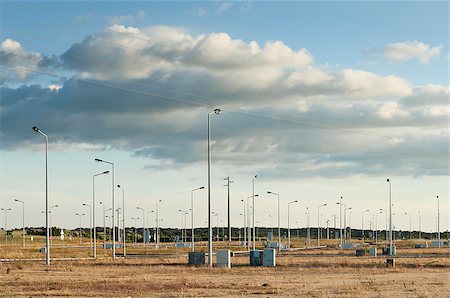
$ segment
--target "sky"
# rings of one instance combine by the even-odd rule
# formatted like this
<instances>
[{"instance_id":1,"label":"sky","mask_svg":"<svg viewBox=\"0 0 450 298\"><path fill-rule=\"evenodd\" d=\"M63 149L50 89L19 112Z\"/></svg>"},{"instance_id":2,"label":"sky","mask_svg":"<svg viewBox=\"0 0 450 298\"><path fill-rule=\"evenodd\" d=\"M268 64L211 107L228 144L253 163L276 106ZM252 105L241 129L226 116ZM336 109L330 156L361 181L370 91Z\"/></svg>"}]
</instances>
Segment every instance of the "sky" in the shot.
<instances>
[{"instance_id":1,"label":"sky","mask_svg":"<svg viewBox=\"0 0 450 298\"><path fill-rule=\"evenodd\" d=\"M76 213L90 213L83 203L92 204L92 175L111 169L109 165L94 162L95 157L115 163L115 182L123 187L115 190L116 204L121 207L124 194L126 226L133 225L132 217L142 219L142 207L146 212L154 211L158 200L163 227L180 227L182 220L180 209L189 210L192 189L207 185L207 114L217 107L223 111L220 115L211 115L211 140L212 168L211 191L212 209L219 214L220 225L226 225L227 190L224 178L231 177L231 226L242 226L244 207L241 201L252 195L252 179L256 174L255 187L255 220L259 226L271 226L271 217L277 219L277 201L267 190L280 194L282 227L287 227L287 202L299 200L290 207L291 227L305 227L307 206L311 212L311 225L334 226L333 215L339 215L338 201L341 196L349 211L353 228L367 227L376 216L379 228L384 227L386 214L376 214L388 208L389 188L387 177L392 183L394 222L396 229L409 230L410 214L412 229L418 229L420 211L422 231L435 231L439 195L441 231L449 228L449 59L449 5L447 1L426 2L256 1L233 2L69 1L1 1L0 6L0 207L13 209L7 213L8 228L22 226L21 206L14 198L25 201L26 226L43 226L45 203L44 138L31 130L35 125L49 136L49 205L58 205L52 212L52 224L64 228L76 228L80 224ZM111 208L112 176L104 175L95 178L96 222L103 226L103 206ZM194 193L195 226L205 226L207 215L207 191L199 190ZM149 227L155 224L154 212L145 216ZM4 228L5 212L0 212L0 226ZM88 226L90 220L85 215L82 226ZM362 210L370 211L362 222Z\"/></svg>"}]
</instances>

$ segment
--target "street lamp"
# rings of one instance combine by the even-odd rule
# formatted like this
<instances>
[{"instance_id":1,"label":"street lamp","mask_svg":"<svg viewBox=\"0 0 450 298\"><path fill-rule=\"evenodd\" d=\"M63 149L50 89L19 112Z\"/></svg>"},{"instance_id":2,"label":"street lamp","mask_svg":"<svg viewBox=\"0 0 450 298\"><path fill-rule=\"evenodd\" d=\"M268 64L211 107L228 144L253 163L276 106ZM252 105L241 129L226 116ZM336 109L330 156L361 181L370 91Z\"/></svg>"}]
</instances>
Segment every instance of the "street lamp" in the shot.
<instances>
[{"instance_id":1,"label":"street lamp","mask_svg":"<svg viewBox=\"0 0 450 298\"><path fill-rule=\"evenodd\" d=\"M343 198L341 195L339 202L335 202L339 205L339 216L340 232L340 241L341 251L343 248L343 243L342 226L342 207L343 203L342 202Z\"/></svg>"},{"instance_id":2,"label":"street lamp","mask_svg":"<svg viewBox=\"0 0 450 298\"><path fill-rule=\"evenodd\" d=\"M89 227L90 234L89 232L90 236L90 245L91 249L93 249L92 236L92 206L88 204L84 203L82 205L89 208L89 222L90 228Z\"/></svg>"},{"instance_id":3,"label":"street lamp","mask_svg":"<svg viewBox=\"0 0 450 298\"><path fill-rule=\"evenodd\" d=\"M104 227L103 232L103 240L104 244L106 241L106 226L105 209L105 205L100 200L99 204L101 204L103 208L103 225ZM95 247L94 252L96 255L96 249ZM93 238L96 239L96 237ZM96 247L96 245L93 246Z\"/></svg>"},{"instance_id":4,"label":"street lamp","mask_svg":"<svg viewBox=\"0 0 450 298\"><path fill-rule=\"evenodd\" d=\"M45 212L46 216L46 263L48 267L50 264L50 249L49 236L50 238L49 229L49 220L48 215L49 217L48 200L48 136L39 129L39 128L35 126L31 129L37 133L41 134L45 139L45 179L46 187L45 185L46 191L46 208Z\"/></svg>"},{"instance_id":5,"label":"street lamp","mask_svg":"<svg viewBox=\"0 0 450 298\"><path fill-rule=\"evenodd\" d=\"M344 243L346 243L347 239L347 224L346 219L347 221L346 212L347 210L351 210L352 208L353 207L349 207L347 208L345 204L343 204L345 208L344 209Z\"/></svg>"},{"instance_id":6,"label":"street lamp","mask_svg":"<svg viewBox=\"0 0 450 298\"><path fill-rule=\"evenodd\" d=\"M278 251L281 251L281 237L280 218L280 195L278 193L270 192L272 191L267 191L267 195L268 194L276 195L278 200L278 233Z\"/></svg>"},{"instance_id":7,"label":"street lamp","mask_svg":"<svg viewBox=\"0 0 450 298\"><path fill-rule=\"evenodd\" d=\"M125 257L126 255L126 231L125 220L125 216L124 191L124 187L120 185L117 185L117 187L122 189L122 216L123 236L122 243L123 241L123 253ZM118 228L118 232L120 235L120 224Z\"/></svg>"},{"instance_id":8,"label":"street lamp","mask_svg":"<svg viewBox=\"0 0 450 298\"><path fill-rule=\"evenodd\" d=\"M207 187L208 189L208 263L209 267L212 267L212 238L211 217L211 162L210 141L210 118L211 114L216 114L216 115L220 114L221 110L216 108L213 112L209 112L208 115L207 127L208 139L207 146L208 144L208 149L207 153L208 157L208 167L207 165L208 183Z\"/></svg>"},{"instance_id":9,"label":"street lamp","mask_svg":"<svg viewBox=\"0 0 450 298\"><path fill-rule=\"evenodd\" d=\"M380 208L379 210L386 213L386 218L385 222L386 228L386 233L385 237L387 241L388 238L388 226L387 228L388 222L388 211L384 209ZM380 240L381 238L381 232L380 234Z\"/></svg>"},{"instance_id":10,"label":"street lamp","mask_svg":"<svg viewBox=\"0 0 450 298\"><path fill-rule=\"evenodd\" d=\"M252 208L253 212L252 213L253 231L253 250L255 250L256 241L256 237L255 220L255 180L258 176L259 175L255 175L252 179Z\"/></svg>"},{"instance_id":11,"label":"street lamp","mask_svg":"<svg viewBox=\"0 0 450 298\"><path fill-rule=\"evenodd\" d=\"M79 221L80 225L79 230L79 238L80 246L82 245L81 238L81 217L85 215L84 213L82 214L76 213L77 216L79 216Z\"/></svg>"},{"instance_id":12,"label":"street lamp","mask_svg":"<svg viewBox=\"0 0 450 298\"><path fill-rule=\"evenodd\" d=\"M181 229L180 227L181 233L181 240L184 244L185 243L184 238L185 240L185 236L183 239L184 227L184 219L186 212L185 210L180 209L177 211L181 212Z\"/></svg>"},{"instance_id":13,"label":"street lamp","mask_svg":"<svg viewBox=\"0 0 450 298\"><path fill-rule=\"evenodd\" d=\"M290 205L294 203L296 203L299 201L297 200L289 202L288 203L288 246L289 250L291 248L290 241Z\"/></svg>"},{"instance_id":14,"label":"street lamp","mask_svg":"<svg viewBox=\"0 0 450 298\"><path fill-rule=\"evenodd\" d=\"M95 214L95 177L97 176L104 175L109 173L109 171L104 171L104 172L96 174L94 174L92 179L93 191L93 200L92 204L93 208L92 212L93 214L93 236L94 240L93 251L93 256L95 260L96 258L96 233ZM105 236L106 225L105 224L105 207L101 202L99 203L103 205L104 233Z\"/></svg>"},{"instance_id":15,"label":"street lamp","mask_svg":"<svg viewBox=\"0 0 450 298\"><path fill-rule=\"evenodd\" d=\"M7 238L8 234L7 229L7 211L11 211L13 209L9 208L7 209L3 208L0 208L0 210L4 211L5 215L5 242L7 245Z\"/></svg>"},{"instance_id":16,"label":"street lamp","mask_svg":"<svg viewBox=\"0 0 450 298\"><path fill-rule=\"evenodd\" d=\"M440 227L440 215L439 206L440 208L439 203L439 196L436 196L437 200L437 226L438 242L438 248L441 248Z\"/></svg>"},{"instance_id":17,"label":"street lamp","mask_svg":"<svg viewBox=\"0 0 450 298\"><path fill-rule=\"evenodd\" d=\"M156 234L155 245L155 249L159 249L159 202L161 202L161 200L157 200L156 205Z\"/></svg>"},{"instance_id":18,"label":"street lamp","mask_svg":"<svg viewBox=\"0 0 450 298\"><path fill-rule=\"evenodd\" d=\"M246 229L247 231L246 218L247 210L246 205L244 199L241 199L241 201L243 204L244 212L243 210L244 223L243 227L244 231L244 246L246 249L247 245L247 234Z\"/></svg>"},{"instance_id":19,"label":"street lamp","mask_svg":"<svg viewBox=\"0 0 450 298\"><path fill-rule=\"evenodd\" d=\"M377 220L377 216L378 214L382 214L381 210L380 212L374 213L375 219L375 243L377 243L378 239L377 235L378 235Z\"/></svg>"},{"instance_id":20,"label":"street lamp","mask_svg":"<svg viewBox=\"0 0 450 298\"><path fill-rule=\"evenodd\" d=\"M368 208L367 210L362 211L362 243L364 243L364 214L365 212L369 212Z\"/></svg>"},{"instance_id":21,"label":"street lamp","mask_svg":"<svg viewBox=\"0 0 450 298\"><path fill-rule=\"evenodd\" d=\"M311 241L310 226L310 211L309 207L306 207L307 212L305 213L307 216L307 243L309 247L311 245Z\"/></svg>"},{"instance_id":22,"label":"street lamp","mask_svg":"<svg viewBox=\"0 0 450 298\"><path fill-rule=\"evenodd\" d=\"M272 238L273 236L273 218L271 214L269 214L268 217L270 217L271 221L271 228Z\"/></svg>"},{"instance_id":23,"label":"street lamp","mask_svg":"<svg viewBox=\"0 0 450 298\"><path fill-rule=\"evenodd\" d=\"M52 209L55 208L59 207L59 205L57 204L52 206L48 209L50 209L49 214L50 214L49 217L50 236L50 246L52 247L53 236L52 231L53 233L52 228Z\"/></svg>"},{"instance_id":24,"label":"street lamp","mask_svg":"<svg viewBox=\"0 0 450 298\"><path fill-rule=\"evenodd\" d=\"M193 199L193 195L195 191L204 189L205 187L203 186L201 187L196 188L192 190L191 191L191 244L192 248L191 249L193 253L195 250L195 246L194 248L195 243L194 226L194 208Z\"/></svg>"},{"instance_id":25,"label":"street lamp","mask_svg":"<svg viewBox=\"0 0 450 298\"><path fill-rule=\"evenodd\" d=\"M149 221L148 217L150 213L154 213L154 210L150 210L152 211L148 211L147 214L147 226L149 226ZM150 228L146 229L148 230L148 233L149 237L148 242L150 242ZM145 233L144 234L145 236ZM146 242L147 244L147 241Z\"/></svg>"},{"instance_id":26,"label":"street lamp","mask_svg":"<svg viewBox=\"0 0 450 298\"><path fill-rule=\"evenodd\" d=\"M392 225L392 187L390 179L386 179L389 184L389 233L390 251L390 255L393 256L393 244Z\"/></svg>"},{"instance_id":27,"label":"street lamp","mask_svg":"<svg viewBox=\"0 0 450 298\"><path fill-rule=\"evenodd\" d=\"M144 240L145 236L145 209L141 207L137 207L138 210L142 210L142 215L143 213L142 217L143 223L143 245L145 245L145 238ZM125 230L125 224L124 226L124 232ZM124 242L125 244L125 240L124 238ZM124 237L125 239L125 236Z\"/></svg>"},{"instance_id":28,"label":"street lamp","mask_svg":"<svg viewBox=\"0 0 450 298\"><path fill-rule=\"evenodd\" d=\"M115 213L115 202L114 195L115 191L114 186L115 185L114 182L115 175L114 174L114 164L115 163L96 158L95 161L97 162L101 162L109 164L112 166L112 211L112 241L113 239L112 248L112 258L115 259L115 225L114 221Z\"/></svg>"},{"instance_id":29,"label":"street lamp","mask_svg":"<svg viewBox=\"0 0 450 298\"><path fill-rule=\"evenodd\" d=\"M409 229L410 241L412 238L412 233L411 218L411 213L404 212L405 215L409 215Z\"/></svg>"},{"instance_id":30,"label":"street lamp","mask_svg":"<svg viewBox=\"0 0 450 298\"><path fill-rule=\"evenodd\" d=\"M418 216L419 230L419 239L422 239L421 234L421 214L419 210L418 212Z\"/></svg>"},{"instance_id":31,"label":"street lamp","mask_svg":"<svg viewBox=\"0 0 450 298\"><path fill-rule=\"evenodd\" d=\"M114 225L113 221L113 217L111 216L106 216L106 218L111 218L111 224L109 228L110 228L110 230L108 234L108 240L111 241L112 239L112 230ZM113 209L111 208L113 207L106 209L106 213L107 212L111 210ZM110 211L112 212L114 211ZM106 246L105 247L106 249Z\"/></svg>"},{"instance_id":32,"label":"street lamp","mask_svg":"<svg viewBox=\"0 0 450 298\"><path fill-rule=\"evenodd\" d=\"M25 202L18 199L14 199L14 201L21 203L22 203L22 215L23 231L23 248L25 248L25 223L24 225L25 219L25 215L24 211L25 207L23 206L25 206Z\"/></svg>"},{"instance_id":33,"label":"street lamp","mask_svg":"<svg viewBox=\"0 0 450 298\"><path fill-rule=\"evenodd\" d=\"M320 237L321 239L320 234L321 231L320 226L320 208L323 207L327 206L326 202L325 204L319 205L318 208L318 248L320 245Z\"/></svg>"},{"instance_id":34,"label":"street lamp","mask_svg":"<svg viewBox=\"0 0 450 298\"><path fill-rule=\"evenodd\" d=\"M219 241L219 214L215 212L212 212L212 215L217 217L217 241Z\"/></svg>"}]
</instances>

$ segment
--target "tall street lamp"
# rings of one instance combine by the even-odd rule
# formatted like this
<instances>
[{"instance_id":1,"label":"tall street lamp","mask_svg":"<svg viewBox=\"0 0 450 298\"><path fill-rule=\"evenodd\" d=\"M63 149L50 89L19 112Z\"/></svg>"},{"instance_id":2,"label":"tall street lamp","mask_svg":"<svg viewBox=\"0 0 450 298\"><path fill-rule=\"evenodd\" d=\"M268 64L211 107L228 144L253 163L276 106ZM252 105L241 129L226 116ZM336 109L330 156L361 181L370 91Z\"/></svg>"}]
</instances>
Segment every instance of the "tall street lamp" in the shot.
<instances>
[{"instance_id":1,"label":"tall street lamp","mask_svg":"<svg viewBox=\"0 0 450 298\"><path fill-rule=\"evenodd\" d=\"M418 212L418 219L419 227L418 225L419 233L419 239L422 239L421 234L421 214L419 210Z\"/></svg>"},{"instance_id":2,"label":"tall street lamp","mask_svg":"<svg viewBox=\"0 0 450 298\"><path fill-rule=\"evenodd\" d=\"M83 212L83 214L79 213L76 213L77 216L79 216L79 240L80 246L82 245L81 238L81 217L85 215Z\"/></svg>"},{"instance_id":3,"label":"tall street lamp","mask_svg":"<svg viewBox=\"0 0 450 298\"><path fill-rule=\"evenodd\" d=\"M195 243L194 226L194 209L193 196L195 191L204 189L206 187L202 186L191 190L191 249L193 253L195 250L195 246L194 248Z\"/></svg>"},{"instance_id":4,"label":"tall street lamp","mask_svg":"<svg viewBox=\"0 0 450 298\"><path fill-rule=\"evenodd\" d=\"M155 248L158 249L159 249L159 204L161 201L162 200L157 200L156 205L156 231Z\"/></svg>"},{"instance_id":5,"label":"tall street lamp","mask_svg":"<svg viewBox=\"0 0 450 298\"><path fill-rule=\"evenodd\" d=\"M310 226L310 211L309 207L306 207L307 212L304 214L307 215L307 243L309 247L311 245L311 241Z\"/></svg>"},{"instance_id":6,"label":"tall street lamp","mask_svg":"<svg viewBox=\"0 0 450 298\"><path fill-rule=\"evenodd\" d=\"M244 246L246 249L247 245L247 237L246 228L247 230L246 221L246 217L247 211L245 201L244 199L241 199L242 204L243 202L243 206L244 212L243 210L244 224L243 226L244 230L244 235L243 233L244 239Z\"/></svg>"},{"instance_id":7,"label":"tall street lamp","mask_svg":"<svg viewBox=\"0 0 450 298\"><path fill-rule=\"evenodd\" d=\"M49 223L48 194L48 136L39 129L38 127L34 126L33 131L42 135L45 139L45 179L46 187L45 185L46 193L46 208L45 212L46 216L46 263L48 267L50 264L50 245L49 240L50 236L49 231Z\"/></svg>"},{"instance_id":8,"label":"tall street lamp","mask_svg":"<svg viewBox=\"0 0 450 298\"><path fill-rule=\"evenodd\" d=\"M364 213L369 212L368 208L367 210L362 211L362 243L364 243Z\"/></svg>"},{"instance_id":9,"label":"tall street lamp","mask_svg":"<svg viewBox=\"0 0 450 298\"><path fill-rule=\"evenodd\" d=\"M92 234L92 206L88 204L84 203L82 205L89 208L89 229L90 241L90 245L91 249L93 249Z\"/></svg>"},{"instance_id":10,"label":"tall street lamp","mask_svg":"<svg viewBox=\"0 0 450 298\"><path fill-rule=\"evenodd\" d=\"M104 206L103 202L100 201L99 204L101 204L103 208L103 229L104 227L103 232L103 242L105 245L106 239L106 223L105 204ZM96 248L94 251L95 255L96 253ZM96 237L93 238L96 239ZM94 247L96 246L95 244Z\"/></svg>"},{"instance_id":11,"label":"tall street lamp","mask_svg":"<svg viewBox=\"0 0 450 298\"><path fill-rule=\"evenodd\" d=\"M412 232L411 217L411 213L404 212L405 215L409 215L409 231L410 241L412 238Z\"/></svg>"},{"instance_id":12,"label":"tall street lamp","mask_svg":"<svg viewBox=\"0 0 450 298\"><path fill-rule=\"evenodd\" d=\"M342 219L342 208L343 202L342 204L343 198L341 195L340 200L340 201L336 203L339 205L339 216L340 232L340 241L341 251L343 248L342 225L343 224Z\"/></svg>"},{"instance_id":13,"label":"tall street lamp","mask_svg":"<svg viewBox=\"0 0 450 298\"><path fill-rule=\"evenodd\" d=\"M101 162L109 164L112 166L112 172L111 170L112 176L112 207L111 211L112 215L112 242L113 240L112 247L112 258L115 259L115 247L116 249L115 240L115 225L114 221L115 215L115 205L114 192L115 194L114 181L115 176L114 173L114 164L115 163L104 160L96 158L95 161L97 162Z\"/></svg>"},{"instance_id":14,"label":"tall street lamp","mask_svg":"<svg viewBox=\"0 0 450 298\"><path fill-rule=\"evenodd\" d=\"M320 235L321 231L320 226L320 208L323 207L327 206L326 202L325 204L319 205L318 208L318 248L320 245L320 237L321 239Z\"/></svg>"},{"instance_id":15,"label":"tall street lamp","mask_svg":"<svg viewBox=\"0 0 450 298\"><path fill-rule=\"evenodd\" d=\"M255 219L255 180L258 176L259 175L255 175L252 179L252 208L253 212L252 213L253 231L253 250L255 250L256 242L256 236Z\"/></svg>"},{"instance_id":16,"label":"tall street lamp","mask_svg":"<svg viewBox=\"0 0 450 298\"><path fill-rule=\"evenodd\" d=\"M181 228L180 226L181 234L181 240L184 244L185 243L183 235L184 233L184 217L186 213L186 211L181 209L177 210L181 213Z\"/></svg>"},{"instance_id":17,"label":"tall street lamp","mask_svg":"<svg viewBox=\"0 0 450 298\"><path fill-rule=\"evenodd\" d=\"M145 241L147 242L145 243L150 242L150 235L149 221L148 217L150 213L154 213L154 210L150 210L152 211L148 211L147 214L147 225L148 229L147 227L149 238L149 239L146 239L149 241ZM144 234L145 236L145 233Z\"/></svg>"},{"instance_id":18,"label":"tall street lamp","mask_svg":"<svg viewBox=\"0 0 450 298\"><path fill-rule=\"evenodd\" d=\"M387 228L388 222L388 211L384 209L380 208L379 210L382 212L385 212L386 216L385 224L386 226L386 233L385 237L387 241L388 238L388 226ZM380 241L381 239L381 232L380 234Z\"/></svg>"},{"instance_id":19,"label":"tall street lamp","mask_svg":"<svg viewBox=\"0 0 450 298\"><path fill-rule=\"evenodd\" d=\"M439 196L436 196L437 200L437 226L438 242L438 248L441 248L441 244L440 229L440 212L439 208L440 208L439 200Z\"/></svg>"},{"instance_id":20,"label":"tall street lamp","mask_svg":"<svg viewBox=\"0 0 450 298\"><path fill-rule=\"evenodd\" d=\"M93 251L93 256L95 260L96 258L96 233L95 214L95 177L102 175L109 174L109 171L104 171L104 172L96 174L93 175L92 181L93 193L93 197L92 195L93 200L92 204L93 208L92 212L93 214L93 236L94 240ZM105 217L104 219L105 213L105 207L101 202L99 203L103 205L104 231L104 236L105 234L106 227L105 222Z\"/></svg>"},{"instance_id":21,"label":"tall street lamp","mask_svg":"<svg viewBox=\"0 0 450 298\"><path fill-rule=\"evenodd\" d=\"M281 235L280 218L280 195L278 193L270 192L272 191L267 191L268 194L271 194L277 196L278 202L278 213L277 217L278 221L278 251L281 251Z\"/></svg>"},{"instance_id":22,"label":"tall street lamp","mask_svg":"<svg viewBox=\"0 0 450 298\"><path fill-rule=\"evenodd\" d=\"M380 212L378 212L374 214L375 218L375 243L377 243L378 239L377 237L378 233L377 220L378 214L382 214L381 210Z\"/></svg>"},{"instance_id":23,"label":"tall street lamp","mask_svg":"<svg viewBox=\"0 0 450 298\"><path fill-rule=\"evenodd\" d=\"M21 203L22 203L22 217L23 229L22 233L23 231L23 248L25 248L25 211L24 213L25 207L25 202L18 199L14 199L14 201Z\"/></svg>"},{"instance_id":24,"label":"tall street lamp","mask_svg":"<svg viewBox=\"0 0 450 298\"><path fill-rule=\"evenodd\" d=\"M392 187L390 179L386 179L389 184L389 239L390 247L389 251L391 256L393 256L393 244L392 225Z\"/></svg>"},{"instance_id":25,"label":"tall street lamp","mask_svg":"<svg viewBox=\"0 0 450 298\"><path fill-rule=\"evenodd\" d=\"M11 208L5 209L7 208L0 208L0 210L4 211L5 215L5 243L7 244L8 233L7 226L7 212L12 210Z\"/></svg>"},{"instance_id":26,"label":"tall street lamp","mask_svg":"<svg viewBox=\"0 0 450 298\"><path fill-rule=\"evenodd\" d=\"M221 110L217 108L213 111L208 113L207 128L208 140L207 144L208 148L207 152L208 162L207 169L208 179L207 183L208 193L208 263L209 267L212 267L212 238L211 215L211 166L210 133L210 117L212 114L216 114L216 115L220 114Z\"/></svg>"},{"instance_id":27,"label":"tall street lamp","mask_svg":"<svg viewBox=\"0 0 450 298\"><path fill-rule=\"evenodd\" d=\"M217 217L217 241L219 241L219 214L215 212L212 212L212 215Z\"/></svg>"},{"instance_id":28,"label":"tall street lamp","mask_svg":"<svg viewBox=\"0 0 450 298\"><path fill-rule=\"evenodd\" d=\"M143 226L142 225L143 229L143 245L145 245L145 213L146 213L144 208L141 207L137 207L138 210L142 210L142 214ZM124 226L124 231L125 229L125 224ZM125 239L124 242L125 244Z\"/></svg>"},{"instance_id":29,"label":"tall street lamp","mask_svg":"<svg viewBox=\"0 0 450 298\"><path fill-rule=\"evenodd\" d=\"M230 183L233 183L233 181L231 181L229 176L223 179L228 182L227 183L225 186L227 187L228 210L227 214L228 218L228 242L231 242L232 235L231 224L231 215L230 196Z\"/></svg>"},{"instance_id":30,"label":"tall street lamp","mask_svg":"<svg viewBox=\"0 0 450 298\"><path fill-rule=\"evenodd\" d=\"M346 219L347 221L346 213L347 215L347 210L351 210L352 208L353 207L348 207L348 209L344 203L344 206L344 234L344 243L346 243L347 239L347 222Z\"/></svg>"},{"instance_id":31,"label":"tall street lamp","mask_svg":"<svg viewBox=\"0 0 450 298\"><path fill-rule=\"evenodd\" d=\"M289 202L288 203L288 246L289 250L291 248L290 233L290 205L294 203L296 203L299 201L297 200Z\"/></svg>"},{"instance_id":32,"label":"tall street lamp","mask_svg":"<svg viewBox=\"0 0 450 298\"><path fill-rule=\"evenodd\" d=\"M125 210L124 205L125 207L124 192L124 187L120 185L117 185L117 187L122 189L122 216L123 236L122 243L123 241L123 253L125 257L126 255L126 234L125 215ZM118 232L120 233L120 226L119 224Z\"/></svg>"}]
</instances>

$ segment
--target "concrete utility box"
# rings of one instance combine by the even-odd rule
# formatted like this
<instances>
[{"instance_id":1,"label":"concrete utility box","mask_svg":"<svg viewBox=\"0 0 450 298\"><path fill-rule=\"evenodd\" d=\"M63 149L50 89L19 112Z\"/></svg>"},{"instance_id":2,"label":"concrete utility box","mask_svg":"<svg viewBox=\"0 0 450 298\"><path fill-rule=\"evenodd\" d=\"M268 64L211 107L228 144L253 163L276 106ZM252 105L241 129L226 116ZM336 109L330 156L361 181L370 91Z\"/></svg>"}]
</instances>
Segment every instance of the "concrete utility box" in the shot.
<instances>
[{"instance_id":1,"label":"concrete utility box","mask_svg":"<svg viewBox=\"0 0 450 298\"><path fill-rule=\"evenodd\" d=\"M369 248L369 255L371 256L375 256L376 258L377 254L377 248L374 246L373 246Z\"/></svg>"},{"instance_id":2,"label":"concrete utility box","mask_svg":"<svg viewBox=\"0 0 450 298\"><path fill-rule=\"evenodd\" d=\"M188 259L188 264L194 266L201 266L205 265L205 252L189 252L188 255L189 261Z\"/></svg>"},{"instance_id":3,"label":"concrete utility box","mask_svg":"<svg viewBox=\"0 0 450 298\"><path fill-rule=\"evenodd\" d=\"M356 252L356 256L364 256L366 252L366 250L364 249L357 249Z\"/></svg>"},{"instance_id":4,"label":"concrete utility box","mask_svg":"<svg viewBox=\"0 0 450 298\"><path fill-rule=\"evenodd\" d=\"M220 249L222 250L217 250L216 259L216 263L217 267L224 267L228 269L232 268L231 267L231 251L226 249Z\"/></svg>"},{"instance_id":5,"label":"concrete utility box","mask_svg":"<svg viewBox=\"0 0 450 298\"><path fill-rule=\"evenodd\" d=\"M263 254L263 266L266 267L275 267L276 265L276 250L274 249L264 249Z\"/></svg>"},{"instance_id":6,"label":"concrete utility box","mask_svg":"<svg viewBox=\"0 0 450 298\"><path fill-rule=\"evenodd\" d=\"M250 265L253 266L262 266L263 264L263 251L257 250L254 250L250 251Z\"/></svg>"}]
</instances>

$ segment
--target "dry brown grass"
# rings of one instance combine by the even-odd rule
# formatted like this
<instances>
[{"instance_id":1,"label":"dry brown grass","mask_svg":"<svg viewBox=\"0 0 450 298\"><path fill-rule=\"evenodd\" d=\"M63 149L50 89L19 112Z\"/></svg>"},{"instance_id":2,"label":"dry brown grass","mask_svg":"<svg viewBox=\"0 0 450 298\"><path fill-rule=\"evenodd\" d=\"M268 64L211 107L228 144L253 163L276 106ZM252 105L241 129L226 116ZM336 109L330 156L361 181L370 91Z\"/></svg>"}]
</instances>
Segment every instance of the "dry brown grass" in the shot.
<instances>
[{"instance_id":1,"label":"dry brown grass","mask_svg":"<svg viewBox=\"0 0 450 298\"><path fill-rule=\"evenodd\" d=\"M277 258L277 268L248 267L248 256L232 257L233 268L229 270L218 268L196 268L186 266L187 256L158 257L138 259L118 259L114 262L108 257L110 252L99 249L99 253L106 257L96 261L90 260L53 261L52 266L47 268L42 261L0 263L0 296L34 296L39 295L62 296L77 296L138 297L159 296L170 297L189 296L193 297L236 296L259 296L360 297L364 296L373 297L448 297L450 280L450 249L408 249L406 244L399 252L408 256L396 258L396 268L385 268L385 257L356 257L347 250L343 256L340 251L332 249L304 251L280 254ZM19 246L14 248L15 252L10 252L11 248L3 245L0 249L0 259L6 251L10 255L30 257L28 253L20 252ZM66 248L66 254L72 256L81 256L88 255L88 249L75 249ZM166 249L159 253L178 253L182 250ZM129 251L141 251L142 247L129 247ZM422 258L419 254L424 252L428 254L428 258ZM54 248L55 255L63 253ZM148 252L156 252L150 248ZM37 255L42 258L42 254Z\"/></svg>"}]
</instances>

